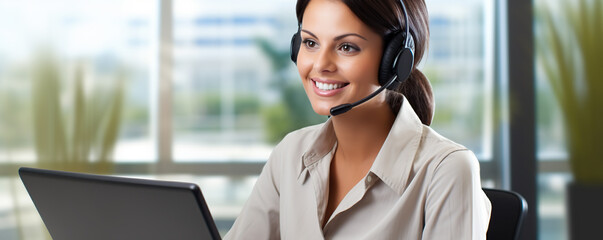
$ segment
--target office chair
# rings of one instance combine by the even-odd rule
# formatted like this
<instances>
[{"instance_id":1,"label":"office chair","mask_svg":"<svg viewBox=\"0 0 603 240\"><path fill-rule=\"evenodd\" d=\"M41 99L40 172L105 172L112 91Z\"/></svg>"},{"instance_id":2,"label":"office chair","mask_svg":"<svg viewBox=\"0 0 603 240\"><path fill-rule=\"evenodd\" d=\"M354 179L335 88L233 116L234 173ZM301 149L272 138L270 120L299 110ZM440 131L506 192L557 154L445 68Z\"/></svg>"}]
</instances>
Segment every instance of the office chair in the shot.
<instances>
[{"instance_id":1,"label":"office chair","mask_svg":"<svg viewBox=\"0 0 603 240\"><path fill-rule=\"evenodd\" d=\"M492 205L491 217L490 218L489 227L487 231L487 240L511 240L518 239L521 227L528 208L526 200L519 193L504 190L483 188L483 190L489 199Z\"/></svg>"}]
</instances>

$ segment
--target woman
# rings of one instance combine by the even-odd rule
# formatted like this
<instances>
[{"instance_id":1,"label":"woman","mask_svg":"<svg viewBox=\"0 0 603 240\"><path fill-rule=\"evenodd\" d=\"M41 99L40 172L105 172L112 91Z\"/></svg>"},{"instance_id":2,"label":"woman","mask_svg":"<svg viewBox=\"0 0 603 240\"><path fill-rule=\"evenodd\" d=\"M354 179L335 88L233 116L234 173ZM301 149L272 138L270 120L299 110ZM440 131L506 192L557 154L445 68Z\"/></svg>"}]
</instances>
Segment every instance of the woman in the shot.
<instances>
[{"instance_id":1,"label":"woman","mask_svg":"<svg viewBox=\"0 0 603 240\"><path fill-rule=\"evenodd\" d=\"M286 136L273 151L259 178L247 203L226 238L239 239L485 239L490 213L490 203L481 189L478 162L471 151L437 134L429 126L433 111L431 88L427 79L411 62L418 63L424 54L428 37L428 19L424 0L405 0L406 11L398 0L367 1L363 0L297 0L297 15L300 27L292 42L292 60L296 63L305 90L315 112L322 115L335 115L322 124L295 131ZM341 114L332 114L332 109L343 104L356 102L372 94L375 96ZM402 66L387 67L410 56L410 63L403 63L411 75L407 80ZM398 61L389 60L392 41L395 48L403 50ZM379 92L380 88L396 81L402 82L396 89ZM409 31L405 31L405 14L409 20ZM405 48L409 48L412 55L406 55ZM412 56L413 40L416 45Z\"/></svg>"}]
</instances>

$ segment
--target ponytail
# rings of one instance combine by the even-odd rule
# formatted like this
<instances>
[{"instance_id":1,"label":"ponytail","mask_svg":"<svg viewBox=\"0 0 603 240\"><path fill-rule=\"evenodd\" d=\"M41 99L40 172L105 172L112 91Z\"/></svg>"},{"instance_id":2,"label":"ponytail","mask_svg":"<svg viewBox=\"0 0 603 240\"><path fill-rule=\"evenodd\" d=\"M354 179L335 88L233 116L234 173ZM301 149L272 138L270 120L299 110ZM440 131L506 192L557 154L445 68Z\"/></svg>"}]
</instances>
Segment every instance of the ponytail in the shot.
<instances>
[{"instance_id":1,"label":"ponytail","mask_svg":"<svg viewBox=\"0 0 603 240\"><path fill-rule=\"evenodd\" d=\"M421 71L416 68L414 68L411 73L408 79L407 79L393 91L388 91L386 98L393 112L397 114L402 104L404 97L406 98L423 124L429 126L432 120L435 106L431 86L428 79Z\"/></svg>"},{"instance_id":2,"label":"ponytail","mask_svg":"<svg viewBox=\"0 0 603 240\"><path fill-rule=\"evenodd\" d=\"M394 113L397 114L401 106L404 99L402 95L406 98L423 124L430 126L435 108L432 89L428 79L421 71L416 68L421 61L428 47L429 37L429 25L427 8L424 0L403 0L406 6L411 34L414 38L415 45L414 60L414 67L408 79L407 79L393 91L388 91L387 96L387 100ZM401 14L397 14L401 22ZM396 2L397 0L389 0L389 2Z\"/></svg>"}]
</instances>

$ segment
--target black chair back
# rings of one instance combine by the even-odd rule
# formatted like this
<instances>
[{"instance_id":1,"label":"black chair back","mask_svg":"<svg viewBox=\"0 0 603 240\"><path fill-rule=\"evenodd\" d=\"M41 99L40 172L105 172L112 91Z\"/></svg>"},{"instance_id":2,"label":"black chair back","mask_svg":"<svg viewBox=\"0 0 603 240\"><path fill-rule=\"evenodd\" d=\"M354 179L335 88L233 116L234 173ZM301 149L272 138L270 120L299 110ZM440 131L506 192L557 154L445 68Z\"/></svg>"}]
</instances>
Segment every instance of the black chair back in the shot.
<instances>
[{"instance_id":1,"label":"black chair back","mask_svg":"<svg viewBox=\"0 0 603 240\"><path fill-rule=\"evenodd\" d=\"M492 205L492 209L491 216L487 233L487 240L513 240L518 239L521 226L525 217L528 208L526 200L518 193L511 191L504 190L483 188L483 190L489 199Z\"/></svg>"}]
</instances>

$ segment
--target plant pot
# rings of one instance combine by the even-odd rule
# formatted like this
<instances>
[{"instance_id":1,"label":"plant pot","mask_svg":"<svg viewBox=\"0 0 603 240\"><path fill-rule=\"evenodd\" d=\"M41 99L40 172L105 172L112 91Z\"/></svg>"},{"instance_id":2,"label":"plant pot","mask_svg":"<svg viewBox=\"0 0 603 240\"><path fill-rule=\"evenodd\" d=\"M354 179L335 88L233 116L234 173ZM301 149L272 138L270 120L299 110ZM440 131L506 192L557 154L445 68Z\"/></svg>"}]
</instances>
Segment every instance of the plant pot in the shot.
<instances>
[{"instance_id":1,"label":"plant pot","mask_svg":"<svg viewBox=\"0 0 603 240\"><path fill-rule=\"evenodd\" d=\"M576 240L594 239L596 236L600 236L603 225L603 184L586 184L573 182L568 184L567 199L567 208L569 220L569 239Z\"/></svg>"}]
</instances>

